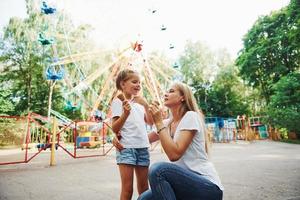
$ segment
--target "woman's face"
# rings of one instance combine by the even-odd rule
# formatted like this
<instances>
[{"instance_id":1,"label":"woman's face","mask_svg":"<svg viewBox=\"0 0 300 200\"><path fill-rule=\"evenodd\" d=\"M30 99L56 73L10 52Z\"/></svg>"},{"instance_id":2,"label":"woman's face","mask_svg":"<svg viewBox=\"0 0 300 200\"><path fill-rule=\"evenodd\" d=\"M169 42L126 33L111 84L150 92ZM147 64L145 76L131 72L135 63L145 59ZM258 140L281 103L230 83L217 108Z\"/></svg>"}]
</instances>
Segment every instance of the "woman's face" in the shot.
<instances>
[{"instance_id":1,"label":"woman's face","mask_svg":"<svg viewBox=\"0 0 300 200\"><path fill-rule=\"evenodd\" d=\"M174 106L182 104L183 100L184 102L184 97L183 97L178 89L174 86L172 86L166 93L164 96L164 105L169 108L173 107Z\"/></svg>"}]
</instances>

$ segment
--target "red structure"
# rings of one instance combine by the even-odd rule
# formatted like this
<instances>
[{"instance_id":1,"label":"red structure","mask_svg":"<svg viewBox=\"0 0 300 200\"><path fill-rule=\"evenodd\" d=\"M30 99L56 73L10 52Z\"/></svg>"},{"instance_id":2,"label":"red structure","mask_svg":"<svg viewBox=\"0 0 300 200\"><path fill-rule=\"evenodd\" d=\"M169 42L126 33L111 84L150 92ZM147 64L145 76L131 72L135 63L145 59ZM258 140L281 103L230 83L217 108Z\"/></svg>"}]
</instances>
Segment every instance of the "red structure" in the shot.
<instances>
[{"instance_id":1,"label":"red structure","mask_svg":"<svg viewBox=\"0 0 300 200\"><path fill-rule=\"evenodd\" d=\"M83 158L90 157L105 156L113 147L113 145L107 142L107 133L111 126L105 120L99 123L93 122L75 122L73 121L68 124L58 123L59 128L57 132L55 140L57 149L61 149L73 158ZM52 125L52 121L46 117L39 115L35 113L29 113L28 115L23 117L17 116L0 116L1 131L5 130L4 126L13 131L17 128L10 127L18 122L21 122L23 128L19 131L24 133L18 138L18 142L12 140L10 144L14 144L15 149L20 156L11 158L8 156L2 154L0 157L0 165L27 163L29 162L43 151L47 150L51 145L51 136L52 134L51 129ZM84 124L97 124L102 127L98 131L98 135L93 137L93 138L97 137L98 146L94 151L90 151L82 156L81 152L81 148L87 147L87 148L95 146L82 145L81 147L76 145L77 138L81 137L78 131L80 127ZM68 148L65 143L69 144L73 144L72 149ZM68 141L64 141L65 139L65 135L67 135Z\"/></svg>"}]
</instances>

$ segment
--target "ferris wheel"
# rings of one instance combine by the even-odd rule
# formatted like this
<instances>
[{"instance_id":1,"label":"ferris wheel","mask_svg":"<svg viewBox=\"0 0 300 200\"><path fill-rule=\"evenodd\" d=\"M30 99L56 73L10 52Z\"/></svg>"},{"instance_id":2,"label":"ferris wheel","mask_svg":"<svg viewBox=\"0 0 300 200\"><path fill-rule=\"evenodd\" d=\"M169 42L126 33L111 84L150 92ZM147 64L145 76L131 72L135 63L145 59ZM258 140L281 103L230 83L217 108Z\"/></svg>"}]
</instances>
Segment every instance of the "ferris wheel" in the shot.
<instances>
[{"instance_id":1,"label":"ferris wheel","mask_svg":"<svg viewBox=\"0 0 300 200\"><path fill-rule=\"evenodd\" d=\"M140 71L143 76L142 83L144 89L152 99L161 102L161 97L165 88L173 79L174 75L180 74L177 69L165 61L160 59L158 56L150 55L149 56L144 53L144 45L142 39L132 41L128 41L128 46L112 54L110 63L106 63L90 71L87 71L83 61L88 62L98 59L100 55L108 53L102 50L85 51L81 52L77 50L73 52L71 41L74 40L67 30L65 26L65 13L63 13L62 22L63 33L55 33L55 38L62 38L65 42L66 50L64 56L58 56L60 49L57 49L54 37L46 37L45 33L39 33L39 42L44 46L51 46L53 53L53 61L45 70L46 77L51 83L48 105L48 117L52 113L51 104L51 98L55 84L59 81L64 91L66 103L66 108L74 110L79 109L84 106L86 111L90 112L90 116L98 112L99 107L108 107L111 99L117 94L113 83L119 71L126 68L131 68ZM44 0L41 7L41 13L55 18L56 8L48 5ZM159 31L167 31L166 25L162 25ZM169 49L173 49L174 45L170 44ZM101 84L94 83L101 79ZM151 13L154 14L158 11L152 10Z\"/></svg>"}]
</instances>

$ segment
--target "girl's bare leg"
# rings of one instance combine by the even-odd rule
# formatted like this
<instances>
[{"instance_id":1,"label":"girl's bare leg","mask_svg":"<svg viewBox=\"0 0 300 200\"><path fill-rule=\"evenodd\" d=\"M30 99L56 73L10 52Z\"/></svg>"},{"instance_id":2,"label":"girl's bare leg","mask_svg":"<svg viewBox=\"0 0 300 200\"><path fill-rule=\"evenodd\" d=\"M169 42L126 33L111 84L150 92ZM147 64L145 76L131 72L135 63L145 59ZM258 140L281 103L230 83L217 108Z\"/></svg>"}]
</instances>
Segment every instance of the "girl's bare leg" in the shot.
<instances>
[{"instance_id":1,"label":"girl's bare leg","mask_svg":"<svg viewBox=\"0 0 300 200\"><path fill-rule=\"evenodd\" d=\"M131 200L133 192L133 178L134 168L135 166L124 164L119 164L119 168L121 179L121 191L120 200Z\"/></svg>"},{"instance_id":2,"label":"girl's bare leg","mask_svg":"<svg viewBox=\"0 0 300 200\"><path fill-rule=\"evenodd\" d=\"M135 170L137 181L137 187L139 195L145 191L148 190L149 186L148 185L148 167L137 166L136 165Z\"/></svg>"}]
</instances>

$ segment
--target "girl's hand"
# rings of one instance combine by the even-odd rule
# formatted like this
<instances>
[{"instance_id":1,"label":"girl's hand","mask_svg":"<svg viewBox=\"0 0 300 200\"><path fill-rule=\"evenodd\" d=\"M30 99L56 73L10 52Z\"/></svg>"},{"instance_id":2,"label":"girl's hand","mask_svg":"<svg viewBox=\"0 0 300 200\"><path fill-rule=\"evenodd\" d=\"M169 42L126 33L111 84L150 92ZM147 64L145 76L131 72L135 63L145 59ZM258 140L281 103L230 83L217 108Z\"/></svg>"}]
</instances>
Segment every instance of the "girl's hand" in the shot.
<instances>
[{"instance_id":1,"label":"girl's hand","mask_svg":"<svg viewBox=\"0 0 300 200\"><path fill-rule=\"evenodd\" d=\"M123 146L120 142L121 136L119 133L118 135L114 136L112 143L115 147L115 148L120 151L125 148Z\"/></svg>"},{"instance_id":2,"label":"girl's hand","mask_svg":"<svg viewBox=\"0 0 300 200\"><path fill-rule=\"evenodd\" d=\"M122 102L126 99L125 98L124 94L120 93L121 94L117 95L117 99L118 97Z\"/></svg>"},{"instance_id":3,"label":"girl's hand","mask_svg":"<svg viewBox=\"0 0 300 200\"><path fill-rule=\"evenodd\" d=\"M131 107L128 101L126 100L124 100L123 103L123 110L124 114L128 116L130 114L131 108Z\"/></svg>"},{"instance_id":4,"label":"girl's hand","mask_svg":"<svg viewBox=\"0 0 300 200\"><path fill-rule=\"evenodd\" d=\"M145 110L145 115L144 119L147 124L149 125L153 125L153 120L151 115L149 111L149 105L146 99L141 96L135 96L133 100L135 100L133 101L143 106Z\"/></svg>"},{"instance_id":5,"label":"girl's hand","mask_svg":"<svg viewBox=\"0 0 300 200\"><path fill-rule=\"evenodd\" d=\"M117 94L117 98L121 100L122 101L123 109L124 113L128 116L130 113L131 107L128 101L127 99L126 101L124 94L122 93L121 92L118 96Z\"/></svg>"},{"instance_id":6,"label":"girl's hand","mask_svg":"<svg viewBox=\"0 0 300 200\"><path fill-rule=\"evenodd\" d=\"M144 100L146 99L141 96L135 96L134 99L135 102L140 104L145 107L149 105L148 104L146 100Z\"/></svg>"}]
</instances>

